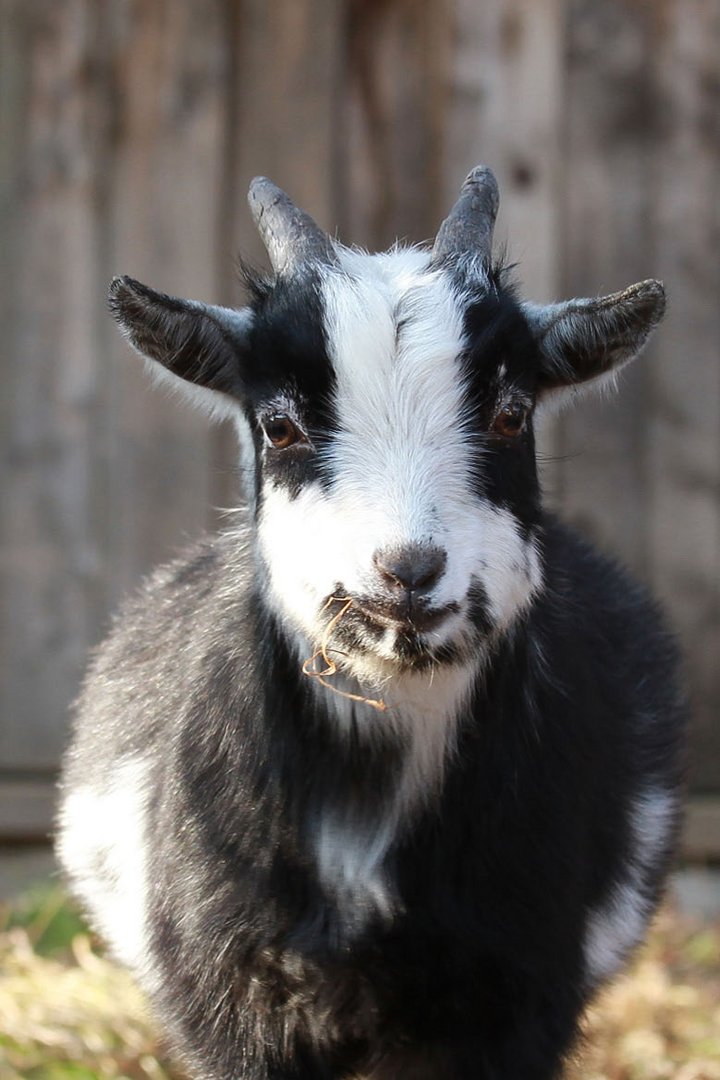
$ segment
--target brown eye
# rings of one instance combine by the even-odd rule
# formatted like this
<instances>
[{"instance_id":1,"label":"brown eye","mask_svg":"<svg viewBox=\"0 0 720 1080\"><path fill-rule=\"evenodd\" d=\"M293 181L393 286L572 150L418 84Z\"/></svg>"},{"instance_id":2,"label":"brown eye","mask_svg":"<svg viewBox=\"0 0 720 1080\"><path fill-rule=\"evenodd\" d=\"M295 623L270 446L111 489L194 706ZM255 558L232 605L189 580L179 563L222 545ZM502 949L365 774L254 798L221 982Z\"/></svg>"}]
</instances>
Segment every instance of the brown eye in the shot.
<instances>
[{"instance_id":1,"label":"brown eye","mask_svg":"<svg viewBox=\"0 0 720 1080\"><path fill-rule=\"evenodd\" d=\"M528 407L519 401L515 401L504 405L495 418L492 425L492 432L507 438L517 437L523 432L528 412Z\"/></svg>"},{"instance_id":2,"label":"brown eye","mask_svg":"<svg viewBox=\"0 0 720 1080\"><path fill-rule=\"evenodd\" d=\"M277 415L263 421L263 429L268 439L274 448L282 450L287 448L299 441L302 437L301 433L291 419L284 415Z\"/></svg>"}]
</instances>

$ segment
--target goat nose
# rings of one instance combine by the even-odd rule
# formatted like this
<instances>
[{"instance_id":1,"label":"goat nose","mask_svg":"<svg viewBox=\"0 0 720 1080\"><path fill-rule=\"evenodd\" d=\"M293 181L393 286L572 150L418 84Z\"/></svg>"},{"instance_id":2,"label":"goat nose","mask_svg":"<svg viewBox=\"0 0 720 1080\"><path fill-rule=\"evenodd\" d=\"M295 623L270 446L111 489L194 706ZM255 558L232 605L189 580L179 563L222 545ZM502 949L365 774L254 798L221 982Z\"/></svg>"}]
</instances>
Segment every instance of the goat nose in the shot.
<instances>
[{"instance_id":1,"label":"goat nose","mask_svg":"<svg viewBox=\"0 0 720 1080\"><path fill-rule=\"evenodd\" d=\"M416 544L409 544L402 547L377 551L373 557L373 561L385 584L395 590L415 592L427 592L433 587L442 575L446 566L447 556L444 550L435 546Z\"/></svg>"}]
</instances>

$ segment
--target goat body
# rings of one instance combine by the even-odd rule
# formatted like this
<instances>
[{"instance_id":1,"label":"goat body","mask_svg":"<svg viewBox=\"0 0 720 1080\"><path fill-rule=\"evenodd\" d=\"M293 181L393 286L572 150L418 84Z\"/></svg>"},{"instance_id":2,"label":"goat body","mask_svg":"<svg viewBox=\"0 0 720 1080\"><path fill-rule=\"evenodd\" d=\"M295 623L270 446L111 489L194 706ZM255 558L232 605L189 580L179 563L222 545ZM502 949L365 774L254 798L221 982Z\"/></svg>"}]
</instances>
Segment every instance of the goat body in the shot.
<instances>
[{"instance_id":1,"label":"goat body","mask_svg":"<svg viewBox=\"0 0 720 1080\"><path fill-rule=\"evenodd\" d=\"M209 1080L371 1077L375 1080L548 1080L559 1073L587 1001L640 941L660 895L677 828L684 719L674 646L645 591L542 508L535 469L533 414L581 385L601 381L637 353L662 313L662 288L648 281L611 297L540 307L521 303L488 257L497 193L488 170L475 170L431 252L405 248L375 257L340 247L266 180L250 189L277 275L253 284L253 303L241 312L176 300L125 278L112 284L112 308L132 343L163 376L236 421L246 466L254 471L249 501L231 528L156 572L125 605L94 658L77 710L75 736L65 766L58 852L76 890L118 957L132 968L192 1074ZM321 678L306 674L313 655L332 661Z\"/></svg>"}]
</instances>

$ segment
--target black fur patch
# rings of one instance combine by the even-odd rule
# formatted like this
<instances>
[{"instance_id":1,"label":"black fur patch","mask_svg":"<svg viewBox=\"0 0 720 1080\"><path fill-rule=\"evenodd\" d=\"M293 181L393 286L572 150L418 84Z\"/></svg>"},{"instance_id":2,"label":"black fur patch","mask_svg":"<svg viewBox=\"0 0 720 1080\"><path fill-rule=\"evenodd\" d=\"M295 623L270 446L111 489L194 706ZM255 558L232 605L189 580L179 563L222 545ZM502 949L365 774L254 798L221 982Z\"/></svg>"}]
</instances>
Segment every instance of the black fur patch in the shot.
<instances>
[{"instance_id":1,"label":"black fur patch","mask_svg":"<svg viewBox=\"0 0 720 1080\"><path fill-rule=\"evenodd\" d=\"M464 360L468 380L467 413L470 427L475 432L476 452L475 489L478 495L510 510L526 530L531 530L539 515L540 497L535 460L534 434L531 414L521 435L503 440L491 434L493 421L507 393L517 393L530 402L534 401L539 370L539 350L510 288L499 292L482 293L466 310L465 326L469 344ZM499 376L502 365L506 374Z\"/></svg>"},{"instance_id":2,"label":"black fur patch","mask_svg":"<svg viewBox=\"0 0 720 1080\"><path fill-rule=\"evenodd\" d=\"M241 400L243 396L243 373L247 347L245 336L230 329L229 325L219 320L212 308L162 294L128 277L115 278L110 287L108 302L111 311L136 349L143 354L159 363L174 375L187 381Z\"/></svg>"},{"instance_id":3,"label":"black fur patch","mask_svg":"<svg viewBox=\"0 0 720 1080\"><path fill-rule=\"evenodd\" d=\"M327 484L330 478L322 450L335 426L333 406L334 373L329 359L324 328L323 309L318 280L311 271L301 278L280 279L271 290L256 287L255 317L250 338L252 376L248 390L256 426L260 417L281 394L292 401L296 418L308 438L308 446L276 450L268 446L259 432L258 444L261 451L261 466L264 477L286 488L294 498L306 484L314 480Z\"/></svg>"}]
</instances>

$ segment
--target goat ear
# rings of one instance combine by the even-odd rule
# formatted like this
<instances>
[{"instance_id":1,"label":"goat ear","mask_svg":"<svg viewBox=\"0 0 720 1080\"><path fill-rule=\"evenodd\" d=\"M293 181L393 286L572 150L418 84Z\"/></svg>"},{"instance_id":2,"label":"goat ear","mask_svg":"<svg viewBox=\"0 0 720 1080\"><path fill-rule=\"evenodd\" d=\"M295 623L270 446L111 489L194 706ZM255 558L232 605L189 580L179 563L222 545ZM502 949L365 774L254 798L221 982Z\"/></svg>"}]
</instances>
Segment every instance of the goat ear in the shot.
<instances>
[{"instance_id":1,"label":"goat ear","mask_svg":"<svg viewBox=\"0 0 720 1080\"><path fill-rule=\"evenodd\" d=\"M242 397L241 367L243 354L246 350L252 317L249 310L232 310L168 296L158 292L128 277L117 277L110 284L108 304L123 333L135 350L152 363L152 371L211 412L222 415L235 411Z\"/></svg>"},{"instance_id":2,"label":"goat ear","mask_svg":"<svg viewBox=\"0 0 720 1080\"><path fill-rule=\"evenodd\" d=\"M637 355L662 317L665 309L665 292L661 281L648 280L631 286L623 291L603 297L571 300L565 303L543 306L524 304L523 309L532 331L541 348L540 397L554 397L557 391L578 389L610 379L627 363Z\"/></svg>"}]
</instances>

